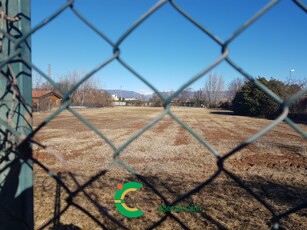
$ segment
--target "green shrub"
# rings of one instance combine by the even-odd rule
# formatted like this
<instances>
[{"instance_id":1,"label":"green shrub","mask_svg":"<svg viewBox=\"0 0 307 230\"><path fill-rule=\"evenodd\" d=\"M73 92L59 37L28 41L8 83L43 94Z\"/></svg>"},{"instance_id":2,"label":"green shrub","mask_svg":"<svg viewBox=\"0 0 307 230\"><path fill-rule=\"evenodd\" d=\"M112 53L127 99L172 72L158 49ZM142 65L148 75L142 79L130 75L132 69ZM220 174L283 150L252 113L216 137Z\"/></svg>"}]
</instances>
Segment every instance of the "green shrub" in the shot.
<instances>
[{"instance_id":1,"label":"green shrub","mask_svg":"<svg viewBox=\"0 0 307 230\"><path fill-rule=\"evenodd\" d=\"M232 102L233 109L235 113L241 115L245 115L259 117L271 117L277 114L280 107L274 100L255 85L255 83L249 81L245 82L241 89L237 92ZM278 95L283 98L286 96L286 85L282 82L278 80L274 79L270 79L269 81L262 77L256 79L259 81L271 90Z\"/></svg>"}]
</instances>

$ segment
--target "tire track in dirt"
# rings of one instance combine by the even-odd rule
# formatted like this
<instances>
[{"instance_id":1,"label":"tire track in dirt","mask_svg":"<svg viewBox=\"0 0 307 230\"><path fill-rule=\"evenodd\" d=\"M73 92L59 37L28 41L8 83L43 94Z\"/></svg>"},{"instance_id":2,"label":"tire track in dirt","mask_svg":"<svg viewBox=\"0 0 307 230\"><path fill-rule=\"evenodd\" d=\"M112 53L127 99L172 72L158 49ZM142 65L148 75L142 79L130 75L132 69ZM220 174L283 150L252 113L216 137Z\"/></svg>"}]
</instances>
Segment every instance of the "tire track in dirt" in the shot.
<instances>
[{"instance_id":1,"label":"tire track in dirt","mask_svg":"<svg viewBox=\"0 0 307 230\"><path fill-rule=\"evenodd\" d=\"M210 143L219 142L222 140L230 140L231 135L230 134L231 132L221 124L217 122L212 118L207 118L205 121L203 120L200 121L199 119L197 120L198 124L198 129L200 130L199 134L206 140ZM210 128L203 125L201 124L209 124L212 123L217 125L217 126L213 128L211 126Z\"/></svg>"},{"instance_id":2,"label":"tire track in dirt","mask_svg":"<svg viewBox=\"0 0 307 230\"><path fill-rule=\"evenodd\" d=\"M307 161L306 158L300 155L295 154L291 155L287 153L288 154L278 155L273 155L269 153L264 153L260 154L254 155L243 157L245 158L237 160L235 159L230 159L229 162L232 165L236 168L245 171L252 167L264 167L277 170L278 171L296 169L302 169L306 170Z\"/></svg>"},{"instance_id":3,"label":"tire track in dirt","mask_svg":"<svg viewBox=\"0 0 307 230\"><path fill-rule=\"evenodd\" d=\"M158 123L158 126L156 126L151 129L153 133L154 132L155 134L159 134L162 133L167 129L173 124L173 121L170 119L166 119L168 120L163 120Z\"/></svg>"},{"instance_id":4,"label":"tire track in dirt","mask_svg":"<svg viewBox=\"0 0 307 230\"><path fill-rule=\"evenodd\" d=\"M217 116L208 116L203 120L197 119L198 125L201 132L200 133L203 137L205 139L211 143L216 143L222 141L228 141L235 142L238 144L244 141L249 137L256 133L257 132L252 129L248 129L248 127L240 127L242 126L236 127L236 126L233 122L229 121L225 122L222 122L215 117ZM206 127L201 124L213 124L217 127L212 128ZM235 126L233 127L229 127L229 122L230 123Z\"/></svg>"},{"instance_id":5,"label":"tire track in dirt","mask_svg":"<svg viewBox=\"0 0 307 230\"><path fill-rule=\"evenodd\" d=\"M187 134L187 132L184 128L180 126L181 127L178 127L177 135L175 140L174 143L175 146L184 145L188 145L190 142L190 138Z\"/></svg>"}]
</instances>

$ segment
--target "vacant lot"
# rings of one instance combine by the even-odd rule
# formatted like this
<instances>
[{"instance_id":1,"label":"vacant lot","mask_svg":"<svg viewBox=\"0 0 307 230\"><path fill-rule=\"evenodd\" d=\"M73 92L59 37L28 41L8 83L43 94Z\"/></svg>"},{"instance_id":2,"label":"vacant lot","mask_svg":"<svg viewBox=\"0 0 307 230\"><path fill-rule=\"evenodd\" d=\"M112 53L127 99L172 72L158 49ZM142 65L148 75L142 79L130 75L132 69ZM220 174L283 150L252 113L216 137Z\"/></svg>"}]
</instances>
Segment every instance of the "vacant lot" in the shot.
<instances>
[{"instance_id":1,"label":"vacant lot","mask_svg":"<svg viewBox=\"0 0 307 230\"><path fill-rule=\"evenodd\" d=\"M35 139L47 148L35 146L34 156L49 169L56 173L60 173L63 182L72 192L99 172L107 171L97 178L73 198L73 202L87 211L98 221L109 229L121 228L110 219L115 218L124 226L130 229L146 229L163 218L164 214L155 210L163 203L163 199L171 202L205 182L215 174L218 170L216 157L202 144L168 115L144 133L120 153L120 159L143 177L141 178L132 174L118 164L112 165L114 150L92 130L82 123L67 110L58 116L36 134ZM223 171L216 178L192 195L179 202L177 205L196 205L204 207L202 213L176 213L163 219L157 229L180 229L184 227L195 229L268 229L273 212L277 215L302 203L307 196L307 141L286 124L282 123L256 142L237 152L225 161L224 168L231 173L266 203L269 210ZM199 108L172 108L172 112L202 137L222 156L273 121L268 120L242 117L231 115L222 111ZM117 147L121 146L162 112L162 108L142 108L122 107L114 108L80 110L76 111L83 116ZM39 228L45 224L65 207L68 194L46 173L36 165L35 170L35 227ZM144 185L139 191L127 195L126 204L132 207L137 206L145 213L141 218L127 219L116 211L113 200L117 184L136 180ZM71 229L102 229L99 225L81 210L72 206L47 227L70 225ZM284 218L280 222L282 229L307 229L307 210L303 209ZM34 117L34 127L39 124L51 113L36 113ZM301 129L307 132L307 125L298 125Z\"/></svg>"}]
</instances>

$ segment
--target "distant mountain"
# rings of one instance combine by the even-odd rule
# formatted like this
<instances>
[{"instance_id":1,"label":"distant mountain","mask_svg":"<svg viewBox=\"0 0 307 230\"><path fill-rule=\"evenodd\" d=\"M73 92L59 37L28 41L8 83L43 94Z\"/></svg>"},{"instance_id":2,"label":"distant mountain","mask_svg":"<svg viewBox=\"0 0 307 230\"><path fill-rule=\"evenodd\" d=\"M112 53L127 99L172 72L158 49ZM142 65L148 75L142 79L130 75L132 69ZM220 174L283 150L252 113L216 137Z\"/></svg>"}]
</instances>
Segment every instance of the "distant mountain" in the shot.
<instances>
[{"instance_id":1,"label":"distant mountain","mask_svg":"<svg viewBox=\"0 0 307 230\"><path fill-rule=\"evenodd\" d=\"M144 95L134 91L125 90L117 89L115 90L104 90L107 92L112 95L115 94L118 96L116 97L127 98L134 98L142 100L146 100L146 101L151 99L152 98L152 94L150 94Z\"/></svg>"},{"instance_id":2,"label":"distant mountain","mask_svg":"<svg viewBox=\"0 0 307 230\"><path fill-rule=\"evenodd\" d=\"M142 100L148 101L152 98L153 94L150 94L144 95L134 91L124 90L119 89L115 90L103 90L105 91L112 95L116 93L117 97L126 98L134 98ZM229 91L222 91L221 94L221 98L230 98L231 96L231 92ZM186 95L184 96L191 99L195 97L194 96L195 91L189 91L185 93ZM175 91L164 91L160 93L166 97L170 96Z\"/></svg>"}]
</instances>

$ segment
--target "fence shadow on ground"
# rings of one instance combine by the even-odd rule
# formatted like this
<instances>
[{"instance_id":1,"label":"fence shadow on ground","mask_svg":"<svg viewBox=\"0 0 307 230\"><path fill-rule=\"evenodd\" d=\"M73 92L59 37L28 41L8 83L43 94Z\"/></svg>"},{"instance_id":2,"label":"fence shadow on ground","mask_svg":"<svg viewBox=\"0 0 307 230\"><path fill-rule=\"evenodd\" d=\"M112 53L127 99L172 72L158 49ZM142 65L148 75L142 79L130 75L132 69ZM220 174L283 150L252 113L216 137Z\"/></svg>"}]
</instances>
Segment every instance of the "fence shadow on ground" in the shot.
<instances>
[{"instance_id":1,"label":"fence shadow on ground","mask_svg":"<svg viewBox=\"0 0 307 230\"><path fill-rule=\"evenodd\" d=\"M220 229L227 229L232 227L226 224L231 222L233 218L245 219L244 227L248 228L252 226L251 222L255 222L255 217L261 213L261 218L265 219L265 225L269 228L271 224L269 211L247 191L225 174L221 173L217 178L201 187L200 189L187 196L181 201L175 205L189 204L194 205L200 205L204 207L203 211L196 215L189 215L189 224L186 223L187 219L181 214L166 213L165 215L160 215L158 222L152 221L149 212L145 218L150 221L151 227L157 226L170 219L186 229L192 228L190 224L193 226L197 223L202 225ZM143 189L137 194L142 195L132 198L128 196L126 200L127 205L138 206L138 202L143 204L150 201L150 205L156 208L160 205L169 205L181 196L190 191L190 188L194 188L204 183L208 180L204 178L203 182L196 182L190 179L184 179L166 175L161 178L158 174L144 173L141 175L130 175L120 178L120 181L136 181L143 184ZM237 175L236 177L258 196L267 203L278 213L285 210L290 209L298 205L306 203L307 191L307 187L296 185L289 185L263 176L243 176ZM96 210L88 209L91 212L98 212L102 215L95 220L96 223L107 223L105 227L129 229L132 227L124 218L119 218L111 214L115 209L113 199L107 200L96 199L106 192L103 188L108 187L110 181L118 181L119 179L103 174L99 176L82 191L84 195L81 202L93 204ZM53 185L44 180L48 187L48 191L54 191L55 196L52 199L54 203L54 214L52 222L48 225L50 230L63 229L68 229L77 230L81 228L72 224L62 223L59 215L61 207L67 205L66 200L61 197L61 186L56 183ZM75 174L68 172L58 173L59 178L66 184L73 188L71 183L82 180L87 181L87 176L80 174ZM295 218L288 217L280 219L281 225L281 229L296 226ZM302 210L296 213L296 218L304 218L306 211ZM227 209L232 209L237 210L235 214L227 215ZM252 227L264 228L263 223ZM256 210L257 213L251 215L250 209ZM163 202L164 197L170 204Z\"/></svg>"},{"instance_id":2,"label":"fence shadow on ground","mask_svg":"<svg viewBox=\"0 0 307 230\"><path fill-rule=\"evenodd\" d=\"M307 114L289 114L288 117L297 124L302 124L306 125L307 123ZM234 116L238 116L247 117L247 116L234 113L234 112L229 110L225 110L221 109L220 111L210 111L210 114L219 115ZM274 120L279 116L272 116L274 117L268 117L264 119Z\"/></svg>"},{"instance_id":3,"label":"fence shadow on ground","mask_svg":"<svg viewBox=\"0 0 307 230\"><path fill-rule=\"evenodd\" d=\"M57 225L50 228L48 229L51 230L81 230L81 228L79 228L79 227L72 224L64 224L61 223L57 224Z\"/></svg>"},{"instance_id":4,"label":"fence shadow on ground","mask_svg":"<svg viewBox=\"0 0 307 230\"><path fill-rule=\"evenodd\" d=\"M226 116L233 115L238 116L238 115L231 111L227 110L222 110L220 111L211 111L210 114L219 115L228 115Z\"/></svg>"}]
</instances>

